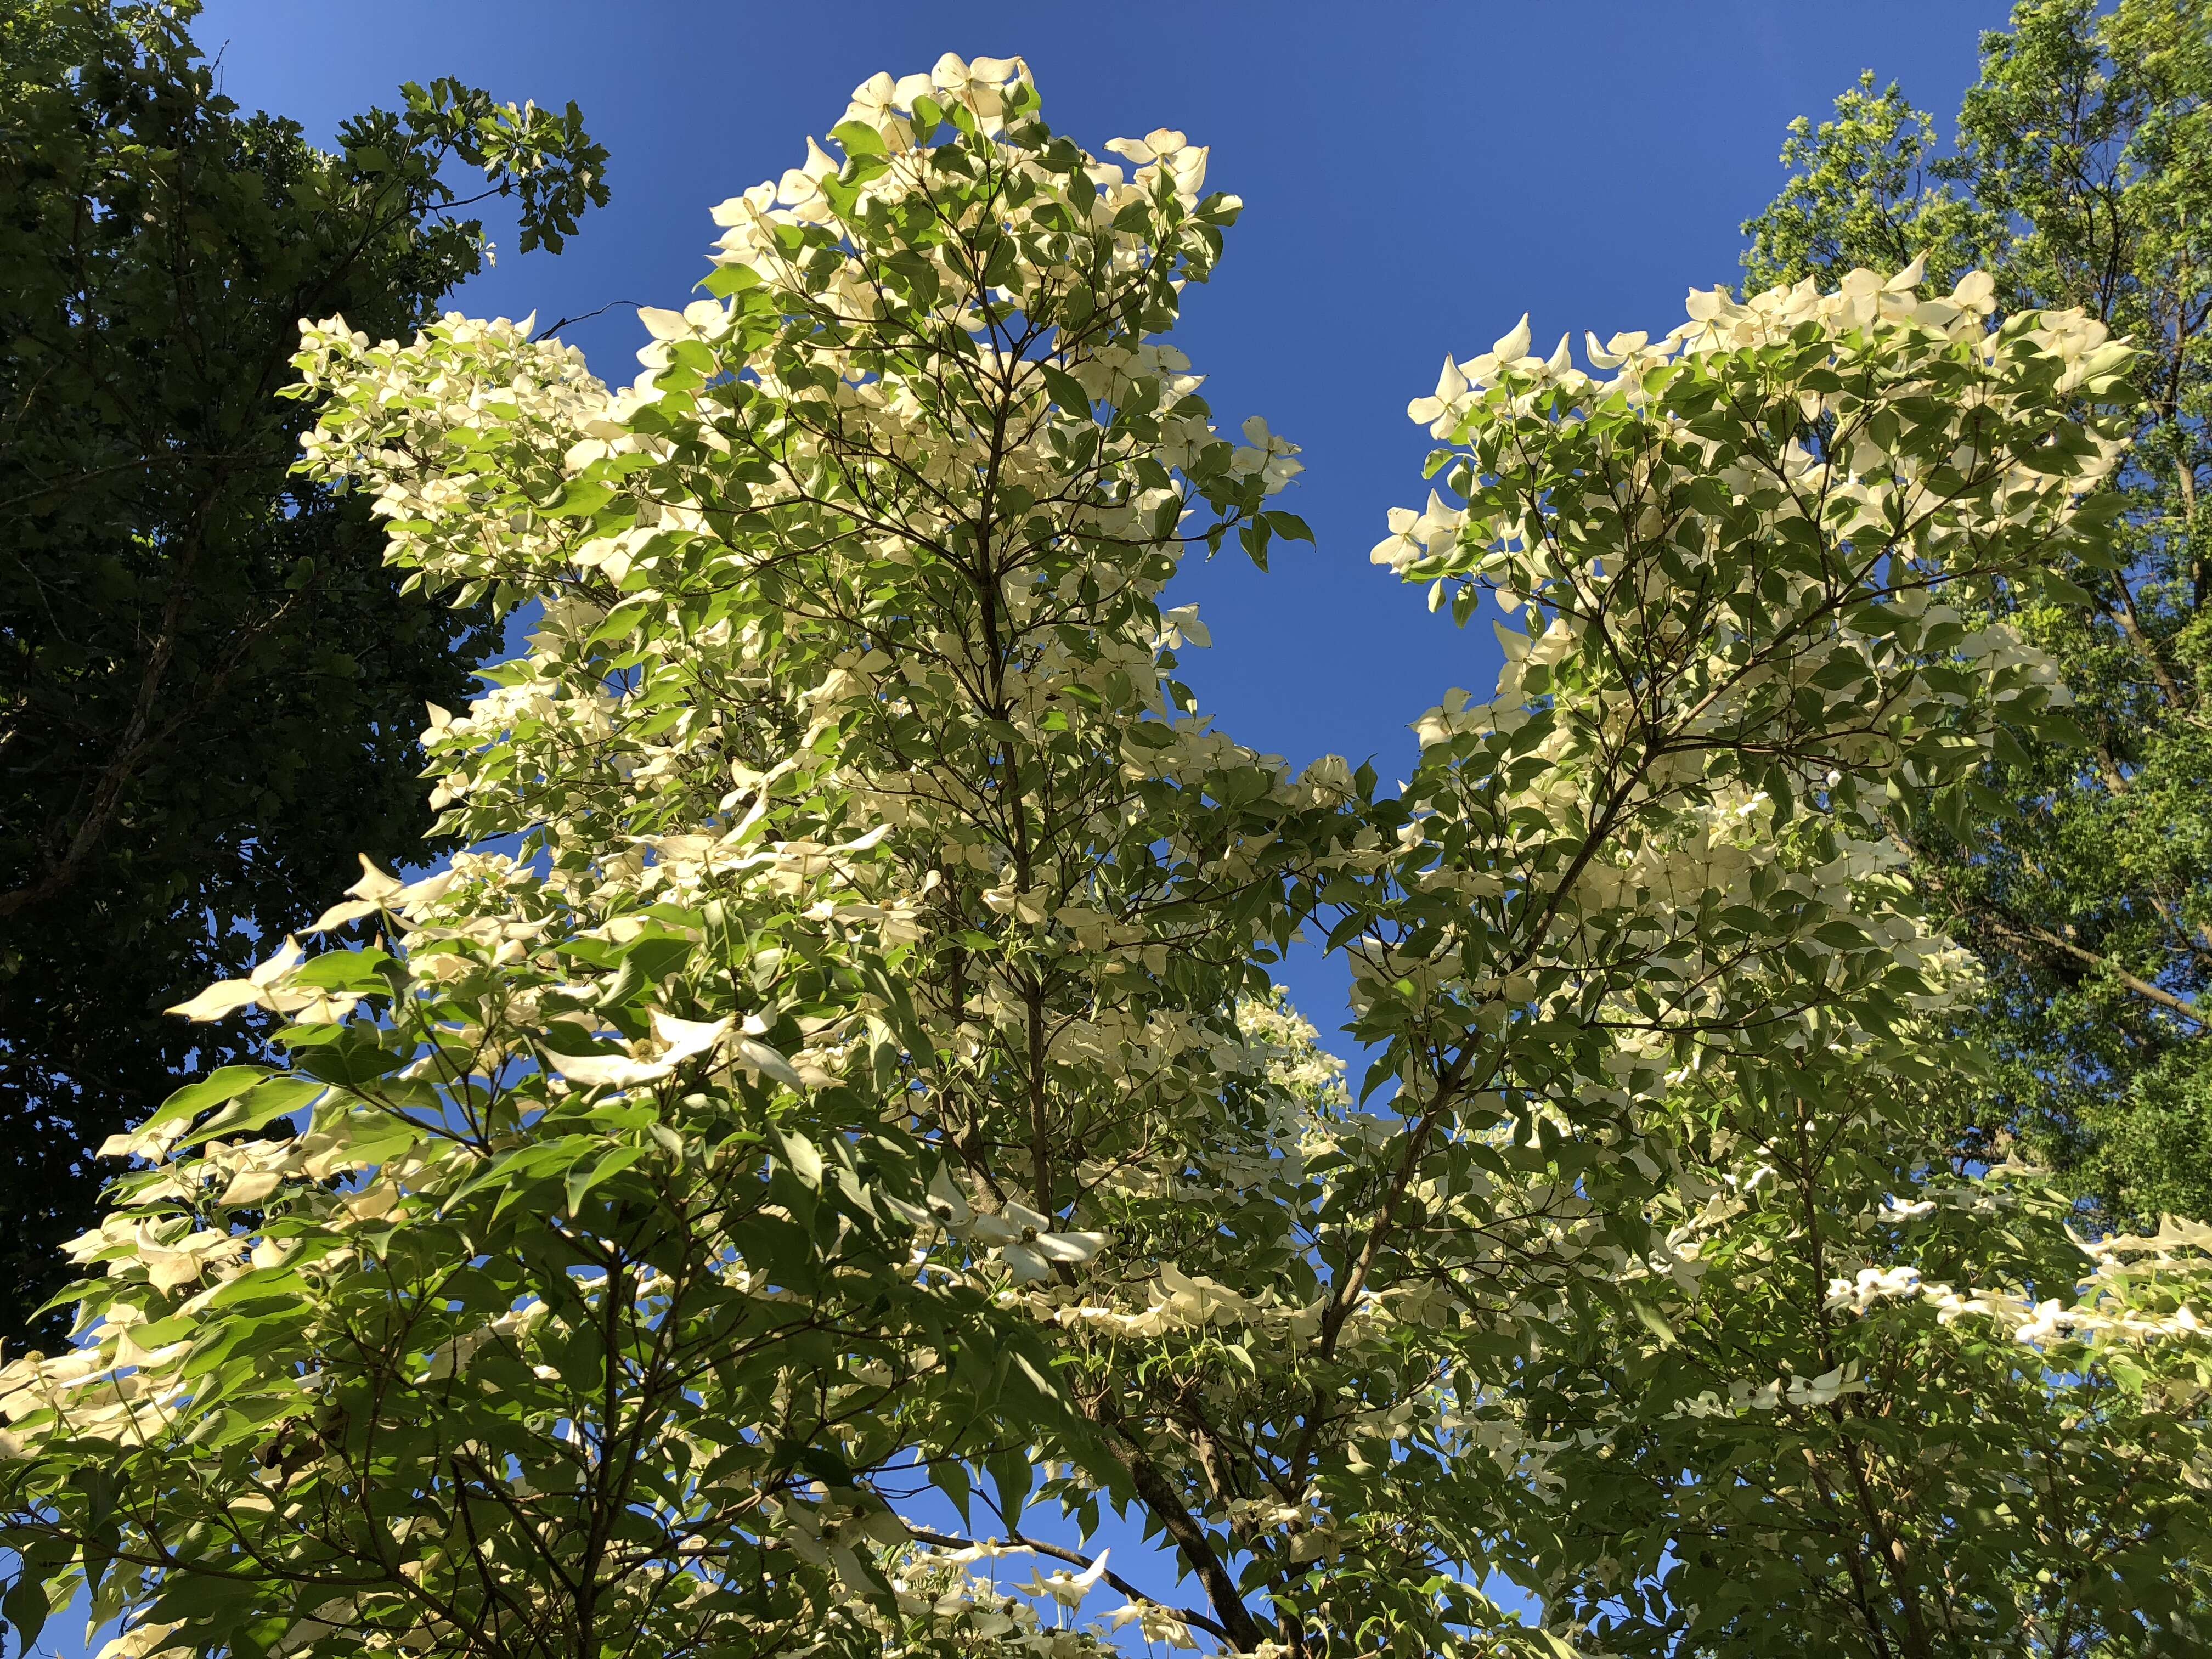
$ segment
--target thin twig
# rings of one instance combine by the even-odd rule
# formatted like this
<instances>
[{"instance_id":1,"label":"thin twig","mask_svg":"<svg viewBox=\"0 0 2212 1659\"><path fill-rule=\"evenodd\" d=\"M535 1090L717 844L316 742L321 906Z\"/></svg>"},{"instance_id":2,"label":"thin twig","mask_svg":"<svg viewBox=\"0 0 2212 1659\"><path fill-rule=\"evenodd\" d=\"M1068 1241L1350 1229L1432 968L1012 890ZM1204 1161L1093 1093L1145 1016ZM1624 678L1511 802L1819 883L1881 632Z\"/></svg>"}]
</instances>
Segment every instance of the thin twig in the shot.
<instances>
[{"instance_id":1,"label":"thin twig","mask_svg":"<svg viewBox=\"0 0 2212 1659\"><path fill-rule=\"evenodd\" d=\"M635 310L642 309L641 302L627 300L616 300L586 313L563 318L544 328L531 337L530 343L542 342L570 325L595 318L617 307L628 306Z\"/></svg>"}]
</instances>

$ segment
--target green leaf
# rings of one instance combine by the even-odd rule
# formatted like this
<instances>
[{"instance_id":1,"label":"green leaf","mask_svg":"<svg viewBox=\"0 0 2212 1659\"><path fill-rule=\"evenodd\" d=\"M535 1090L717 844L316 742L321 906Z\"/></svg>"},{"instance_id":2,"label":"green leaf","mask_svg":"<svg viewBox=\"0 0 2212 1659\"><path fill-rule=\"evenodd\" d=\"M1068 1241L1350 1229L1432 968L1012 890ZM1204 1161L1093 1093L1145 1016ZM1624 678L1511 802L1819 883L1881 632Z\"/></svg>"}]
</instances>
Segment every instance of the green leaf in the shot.
<instances>
[{"instance_id":1,"label":"green leaf","mask_svg":"<svg viewBox=\"0 0 2212 1659\"><path fill-rule=\"evenodd\" d=\"M52 1610L45 1586L34 1575L26 1570L0 1603L0 1618L15 1636L20 1654L31 1652Z\"/></svg>"},{"instance_id":2,"label":"green leaf","mask_svg":"<svg viewBox=\"0 0 2212 1659\"><path fill-rule=\"evenodd\" d=\"M928 1472L929 1480L947 1496L960 1515L963 1525L972 1529L973 1524L970 1508L972 1489L967 1468L957 1459L939 1456L930 1462Z\"/></svg>"},{"instance_id":3,"label":"green leaf","mask_svg":"<svg viewBox=\"0 0 2212 1659\"><path fill-rule=\"evenodd\" d=\"M758 286L761 281L759 275L749 266L734 264L716 264L697 286L715 297L727 299Z\"/></svg>"},{"instance_id":4,"label":"green leaf","mask_svg":"<svg viewBox=\"0 0 2212 1659\"><path fill-rule=\"evenodd\" d=\"M175 1091L147 1121L143 1127L151 1128L179 1122L189 1123L200 1111L236 1097L271 1074L269 1067L258 1066L229 1066L220 1068L206 1079Z\"/></svg>"},{"instance_id":5,"label":"green leaf","mask_svg":"<svg viewBox=\"0 0 2212 1659\"><path fill-rule=\"evenodd\" d=\"M412 1061L413 1054L398 1053L382 1046L371 1029L349 1025L337 1040L300 1051L296 1057L300 1069L329 1085L360 1089L404 1068Z\"/></svg>"},{"instance_id":6,"label":"green leaf","mask_svg":"<svg viewBox=\"0 0 2212 1659\"><path fill-rule=\"evenodd\" d=\"M1674 1327L1655 1304L1641 1297L1632 1297L1630 1305L1638 1320L1663 1347L1672 1347L1680 1340Z\"/></svg>"},{"instance_id":7,"label":"green leaf","mask_svg":"<svg viewBox=\"0 0 2212 1659\"><path fill-rule=\"evenodd\" d=\"M1024 1451L1011 1449L995 1454L987 1460L986 1467L997 1492L1000 1512L1009 1528L1017 1527L1032 1485L1034 1472L1029 1457Z\"/></svg>"},{"instance_id":8,"label":"green leaf","mask_svg":"<svg viewBox=\"0 0 2212 1659\"><path fill-rule=\"evenodd\" d=\"M787 1166L809 1188L820 1189L825 1164L821 1152L804 1134L778 1129L773 1132Z\"/></svg>"},{"instance_id":9,"label":"green leaf","mask_svg":"<svg viewBox=\"0 0 2212 1659\"><path fill-rule=\"evenodd\" d=\"M830 129L829 137L841 146L848 157L882 155L887 153L881 135L872 126L857 119L843 122Z\"/></svg>"},{"instance_id":10,"label":"green leaf","mask_svg":"<svg viewBox=\"0 0 2212 1659\"><path fill-rule=\"evenodd\" d=\"M326 1091L325 1084L312 1078L271 1077L252 1088L194 1130L179 1147L221 1137L250 1133L312 1103Z\"/></svg>"},{"instance_id":11,"label":"green leaf","mask_svg":"<svg viewBox=\"0 0 2212 1659\"><path fill-rule=\"evenodd\" d=\"M1050 363L1040 365L1042 376L1053 402L1066 412L1088 416L1093 401L1074 376Z\"/></svg>"},{"instance_id":12,"label":"green leaf","mask_svg":"<svg viewBox=\"0 0 2212 1659\"><path fill-rule=\"evenodd\" d=\"M645 1156L647 1149L641 1146L627 1145L610 1150L586 1171L580 1165L571 1170L565 1181L564 1190L568 1213L573 1218L579 1214L585 1199L592 1190L621 1170L628 1168Z\"/></svg>"}]
</instances>

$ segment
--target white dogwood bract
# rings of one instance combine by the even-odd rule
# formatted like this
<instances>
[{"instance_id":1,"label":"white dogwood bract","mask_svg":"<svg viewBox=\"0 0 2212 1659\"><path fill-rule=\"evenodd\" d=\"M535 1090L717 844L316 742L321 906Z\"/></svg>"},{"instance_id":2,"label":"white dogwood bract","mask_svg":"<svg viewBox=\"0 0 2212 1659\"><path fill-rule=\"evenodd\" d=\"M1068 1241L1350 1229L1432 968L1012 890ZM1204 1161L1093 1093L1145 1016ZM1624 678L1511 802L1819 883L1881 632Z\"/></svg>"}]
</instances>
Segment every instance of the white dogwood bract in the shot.
<instances>
[{"instance_id":1,"label":"white dogwood bract","mask_svg":"<svg viewBox=\"0 0 2212 1659\"><path fill-rule=\"evenodd\" d=\"M2073 313L1991 322L1986 281L1922 299L1914 271L1734 301L1700 294L1674 334L1534 357L1526 320L1414 404L1443 485L1374 555L1465 621L1496 593L1507 663L1494 698L1453 693L1419 720L1420 766L1397 795L1339 759L1292 772L1213 730L1176 673L1206 626L1161 597L1184 552L1305 536L1273 500L1299 473L1297 448L1255 416L1224 430L1166 333L1238 210L1181 131L1114 141L1106 163L1046 129L1021 60L945 57L926 75L873 76L796 167L721 204L707 299L642 313L641 374L617 389L527 324L447 318L406 344L303 323L301 391L322 404L302 465L373 494L395 562L430 590L542 608L526 651L425 732L441 829L477 848L411 884L373 870L301 937L179 1014L275 1013L276 1063L216 1072L107 1149L133 1160L100 1231L76 1242L79 1346L0 1370L13 1540L37 1600L130 1619L112 1655L1098 1653L1130 1626L1151 1642L1252 1654L1568 1652L1593 1626L1536 1531L1571 1462L1646 1419L1686 1435L1868 1407L1881 1383L1849 1352L1722 1375L1562 1428L1528 1385L1626 1320L1658 1348L1748 1248L1801 1252L1783 1144L1748 1119L1837 1112L1871 1146L1892 1121L1869 1101L1941 1073L1929 1037L1971 969L1918 920L1881 815L1902 793L1963 789L1990 746L2064 704L2047 664L2009 629L1966 630L1959 601L2095 550L2114 442L2094 411L2125 355ZM2012 1276L2001 1250L1921 1279L1911 1228L1972 1234L1991 1180L1890 1162L1818 1254L1816 1301L1838 1320L1991 1329L2058 1372L2109 1351L2195 1354L2208 1240L2200 1228L2076 1247L2070 1284ZM1302 927L1352 966L1352 1034L1377 1056L1357 1095L1268 976ZM1165 1601L1024 1519L1043 1509L1092 1534L1109 1509L1142 1517L1187 1575ZM1544 1598L1536 1625L1492 1602L1492 1572Z\"/></svg>"}]
</instances>

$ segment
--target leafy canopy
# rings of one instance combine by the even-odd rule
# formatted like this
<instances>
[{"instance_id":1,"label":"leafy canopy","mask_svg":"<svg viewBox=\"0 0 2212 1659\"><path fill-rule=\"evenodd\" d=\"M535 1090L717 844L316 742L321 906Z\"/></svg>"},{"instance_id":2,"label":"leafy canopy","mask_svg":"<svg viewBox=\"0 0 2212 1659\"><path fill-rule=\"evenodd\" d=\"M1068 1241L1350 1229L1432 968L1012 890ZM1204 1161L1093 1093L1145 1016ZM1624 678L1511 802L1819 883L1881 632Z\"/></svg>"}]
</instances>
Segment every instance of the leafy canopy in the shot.
<instances>
[{"instance_id":1,"label":"leafy canopy","mask_svg":"<svg viewBox=\"0 0 2212 1659\"><path fill-rule=\"evenodd\" d=\"M1923 896L1988 969L1988 990L1963 1033L2002 1060L1970 1111L1972 1143L2001 1158L2004 1138L2021 1133L2113 1227L2150 1223L2161 1210L2212 1217L2212 1050L2197 1004L2212 963L2212 754L2203 682L2207 639L2207 420L2212 352L2203 228L2212 206L2212 17L2198 0L2031 0L2014 8L2010 30L1984 36L1980 78L1966 93L1948 154L1938 149L1936 122L1869 75L1838 100L1833 122L1794 124L1782 158L1795 175L1774 204L1747 226L1751 281L1837 280L1854 264L1892 265L1922 253L1939 276L1984 268L2006 308L2080 307L2136 347L2131 450L2114 482L2124 507L2110 562L2064 568L2064 586L1994 592L1984 617L2007 618L2058 664L2089 741L2083 746L2037 739L1995 755L1966 811L1954 823L1918 812L1910 793L1890 818Z\"/></svg>"},{"instance_id":2,"label":"leafy canopy","mask_svg":"<svg viewBox=\"0 0 2212 1659\"><path fill-rule=\"evenodd\" d=\"M265 1026L186 1029L158 1011L210 978L240 972L350 870L357 850L390 860L418 856L428 817L415 783L420 704L458 700L498 639L489 611L401 598L365 506L290 470L306 414L272 395L290 377L298 316L342 308L379 331L411 333L491 252L474 204L495 191L515 198L523 246L559 247L587 207L605 201L605 155L567 113L507 106L449 81L405 88L406 107L356 117L325 154L283 118L244 115L218 94L188 32L197 6L9 0L0 10L0 484L8 528L0 564L0 1335L20 1341L37 1306L64 1282L57 1247L96 1218L102 1137L149 1114L184 1068L251 1057ZM454 173L481 167L483 195L462 198Z\"/></svg>"},{"instance_id":3,"label":"leafy canopy","mask_svg":"<svg viewBox=\"0 0 2212 1659\"><path fill-rule=\"evenodd\" d=\"M202 1021L274 1012L282 1064L226 1068L188 1086L112 1150L136 1158L102 1226L76 1243L76 1346L3 1372L16 1623L88 1587L126 1654L1103 1652L1116 1629L1231 1652L1561 1653L1588 1632L1557 1545L1515 1534L1560 1484L1523 1379L1627 1316L1666 1343L1668 1286L1694 1286L1713 1170L1753 1212L1755 1146L1715 1131L1711 1101L1863 1097L1870 1138L1902 1095L1942 1082L1928 1024L1971 987L1964 958L1920 921L1881 826L1893 790L1960 788L2002 731L2061 719L2049 662L2007 626L1967 630L1960 607L2100 550L2117 429L2094 405L2120 390L2128 354L2078 313L1990 322L1985 278L1923 299L1912 273L1692 305L1664 342L1618 335L1586 374L1513 332L1418 404L1453 501L1397 515L1377 557L1468 618L1489 592L1522 620L1496 699L1445 698L1401 793L1332 758L1299 775L1212 730L1176 672L1204 627L1161 596L1183 552L1304 534L1273 502L1298 463L1259 419L1225 436L1168 331L1238 210L1181 132L1115 141L1109 164L1045 128L1022 62L945 57L930 75L866 82L824 152L726 204L708 299L645 315L644 374L617 392L520 325L445 319L403 346L330 319L302 325L309 471L373 496L396 564L428 588L544 607L528 652L428 733L441 830L480 846L408 884L370 869L315 927L371 933L310 954L294 943L178 1010ZM2191 1355L2203 1237L2041 1250L2033 1271L1970 1230L1952 1283L1907 1297L2063 1371L2128 1353ZM1353 963L1352 1033L1381 1055L1357 1103L1267 975L1303 926ZM1696 1412L1738 1432L1860 1398L1861 1375L1771 1346ZM1082 1545L1110 1510L1140 1518L1188 1573L1181 1601L1155 1600ZM1894 1240L1869 1220L1815 1259L1842 1279ZM1547 1597L1542 1630L1491 1601L1492 1571ZM985 1573L1007 1553L1042 1558L1018 1595Z\"/></svg>"}]
</instances>

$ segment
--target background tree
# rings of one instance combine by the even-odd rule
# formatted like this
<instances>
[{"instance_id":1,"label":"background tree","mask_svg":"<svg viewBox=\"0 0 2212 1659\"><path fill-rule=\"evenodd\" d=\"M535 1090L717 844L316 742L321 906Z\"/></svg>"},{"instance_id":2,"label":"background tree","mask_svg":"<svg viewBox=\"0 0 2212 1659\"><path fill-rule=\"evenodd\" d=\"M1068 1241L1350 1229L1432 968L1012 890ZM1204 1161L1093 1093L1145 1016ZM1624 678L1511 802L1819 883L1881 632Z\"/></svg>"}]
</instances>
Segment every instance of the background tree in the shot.
<instances>
[{"instance_id":1,"label":"background tree","mask_svg":"<svg viewBox=\"0 0 2212 1659\"><path fill-rule=\"evenodd\" d=\"M2212 15L2199 0L2026 0L2006 31L1984 36L1980 78L1966 94L1949 150L1940 146L1936 123L1869 73L1818 129L1796 121L1782 156L1795 175L1771 207L1745 226L1754 286L1925 257L1934 276L1986 268L2006 309L2081 307L2137 346L2138 426L2120 485L2128 501L2120 566L2067 572L2078 591L2041 600L2000 591L1996 607L2060 661L2087 743L2025 741L2000 750L1979 792L1947 819L1902 806L1893 822L1929 901L1990 969L1989 998L1965 1030L2000 1061L1968 1128L1987 1150L2022 1132L2115 1226L2143 1223L2165 1211L2212 1217L2212 1042L2197 1003L2212 970L2212 715L2205 676L2212 592L2205 498L2212 477Z\"/></svg>"},{"instance_id":2,"label":"background tree","mask_svg":"<svg viewBox=\"0 0 2212 1659\"><path fill-rule=\"evenodd\" d=\"M75 1243L78 1342L0 1370L0 1539L21 1563L0 1612L26 1630L88 1588L128 1655L423 1651L509 1656L1097 1651L1115 1626L1237 1654L1551 1655L1582 1636L1586 1556L1547 1536L1544 1498L1576 1449L1515 1387L1630 1318L1656 1337L1698 1256L1677 1214L1772 1178L1710 1121L1716 1091L1773 1105L1814 1077L1823 1130L1905 1135L1911 1085L1943 1082L1929 1024L1967 988L1959 953L1927 927L1880 831L1892 788L1964 789L2001 723L2035 729L2063 699L2049 660L2007 625L1968 629L1960 610L2101 553L2126 350L2078 312L1991 322L1985 276L1923 296L1913 271L1692 303L1677 330L1535 356L1524 324L1419 400L1440 488L1375 554L1465 623L1493 598L1516 619L1496 698L1445 697L1401 791L1330 758L1299 775L1211 729L1176 673L1202 626L1161 598L1183 554L1302 532L1272 501L1297 463L1260 419L1224 435L1167 332L1239 210L1180 131L1114 141L1109 164L1046 128L1022 63L945 56L928 75L874 77L798 167L726 204L708 298L645 316L644 374L611 392L570 349L459 318L383 343L333 317L308 329L299 364L323 408L304 465L378 497L395 560L435 586L543 601L530 649L428 735L441 831L522 842L409 884L370 869L314 928L361 932L311 956L294 943L178 1008L198 1022L276 1012L278 1063L219 1069L107 1148L134 1159L100 1227ZM2203 1237L2081 1249L2045 1213L2019 1247L1976 1221L1997 1185L1965 1171L1957 1288L1899 1299L2000 1335L2015 1367L2180 1369L2202 1358ZM1767 1396L1841 1398L1858 1381L1750 1294L1716 1301L1735 1346L1709 1451L1757 1431ZM1268 981L1302 922L1351 958L1353 1033L1379 1052L1357 1103ZM1779 1211L1758 1222L1787 1282L1855 1273L1871 1228L1833 1245ZM1109 1508L1163 1540L1188 1583L1146 1590L1090 1552ZM1492 1570L1544 1597L1542 1630L1492 1601ZM1004 1554L1038 1561L1027 1587L997 1579Z\"/></svg>"},{"instance_id":3,"label":"background tree","mask_svg":"<svg viewBox=\"0 0 2212 1659\"><path fill-rule=\"evenodd\" d=\"M1662 1204L1674 1268L1644 1280L1637 1308L1527 1365L1507 1393L1516 1444L1546 1448L1545 1483L1506 1522L1527 1552L1548 1562L1589 1652L1645 1656L1762 1656L1784 1649L1814 1659L1947 1659L1996 1652L2105 1659L2200 1651L2212 1631L2203 1403L2212 1366L2203 1347L2069 1342L2059 1303L1980 1294L1973 1285L2071 1284L2079 1272L2067 1195L2025 1168L1978 1175L1929 1156L1954 1123L1953 1078L1872 1100L1855 1068L1814 1057L1777 1087L1744 1091L1729 1079L1685 1080L1680 1191ZM2212 1228L2170 1221L2156 1240L2128 1237L2095 1248L2106 1276L2145 1272L2212 1245Z\"/></svg>"},{"instance_id":4,"label":"background tree","mask_svg":"<svg viewBox=\"0 0 2212 1659\"><path fill-rule=\"evenodd\" d=\"M457 702L499 636L488 609L434 605L383 569L368 506L290 472L303 416L273 394L290 378L299 317L343 308L380 331L409 331L491 253L483 225L466 210L494 191L518 203L522 249L558 248L587 205L605 201L605 157L577 117L503 105L452 82L405 88L405 107L348 121L334 154L313 149L290 121L236 111L188 35L196 5L9 0L0 6L0 1338L21 1339L32 1312L59 1283L54 1249L90 1219L101 1177L90 1150L161 1099L179 1066L252 1054L258 1029L185 1032L158 1011L210 974L234 973L368 848L390 859L423 855L418 714L425 701ZM464 198L455 173L476 167L484 191Z\"/></svg>"}]
</instances>

